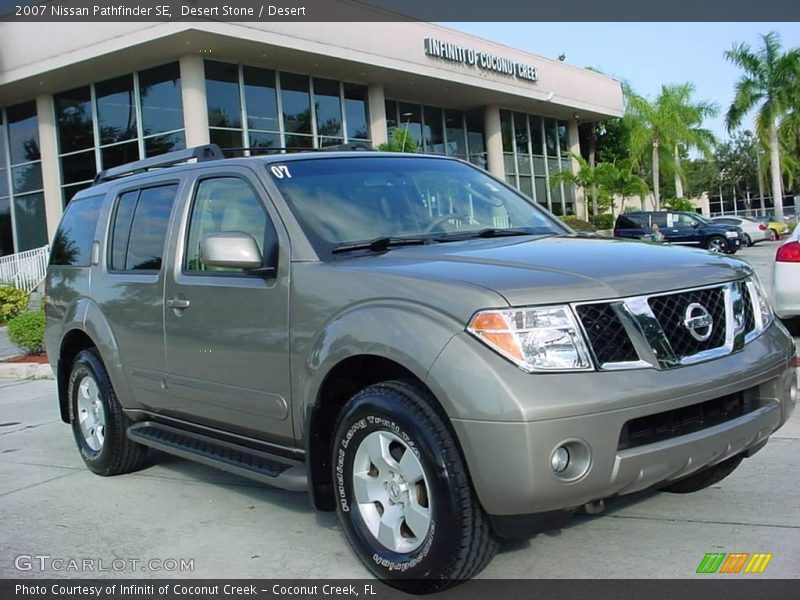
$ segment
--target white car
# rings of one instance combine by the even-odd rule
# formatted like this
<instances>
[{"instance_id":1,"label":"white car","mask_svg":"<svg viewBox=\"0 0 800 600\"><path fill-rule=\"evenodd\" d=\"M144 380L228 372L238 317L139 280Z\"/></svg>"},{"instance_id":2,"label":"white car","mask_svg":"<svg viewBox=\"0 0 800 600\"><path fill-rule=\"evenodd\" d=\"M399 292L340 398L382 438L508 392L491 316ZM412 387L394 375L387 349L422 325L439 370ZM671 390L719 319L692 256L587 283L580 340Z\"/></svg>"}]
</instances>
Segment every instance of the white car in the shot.
<instances>
[{"instance_id":1,"label":"white car","mask_svg":"<svg viewBox=\"0 0 800 600\"><path fill-rule=\"evenodd\" d=\"M773 308L778 317L786 321L791 321L793 332L796 336L800 327L800 224L794 230L788 239L778 248L773 269Z\"/></svg>"},{"instance_id":2,"label":"white car","mask_svg":"<svg viewBox=\"0 0 800 600\"><path fill-rule=\"evenodd\" d=\"M761 241L767 241L771 239L770 230L765 223L760 223L750 218L730 215L713 217L711 221L715 223L738 226L744 231L746 246L751 246Z\"/></svg>"}]
</instances>

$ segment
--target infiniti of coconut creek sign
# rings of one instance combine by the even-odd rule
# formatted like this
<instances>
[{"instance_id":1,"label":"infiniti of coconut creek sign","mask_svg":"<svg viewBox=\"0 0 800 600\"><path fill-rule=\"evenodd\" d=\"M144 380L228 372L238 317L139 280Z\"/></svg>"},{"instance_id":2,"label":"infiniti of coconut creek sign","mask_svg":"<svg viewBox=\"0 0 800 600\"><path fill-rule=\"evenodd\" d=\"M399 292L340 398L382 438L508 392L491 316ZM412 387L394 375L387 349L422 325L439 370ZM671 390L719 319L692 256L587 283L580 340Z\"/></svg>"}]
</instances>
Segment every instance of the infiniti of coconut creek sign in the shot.
<instances>
[{"instance_id":1,"label":"infiniti of coconut creek sign","mask_svg":"<svg viewBox=\"0 0 800 600\"><path fill-rule=\"evenodd\" d=\"M425 38L424 43L424 49L426 55L491 71L531 82L536 82L538 77L536 68L529 64L516 61L489 53L472 49L432 38Z\"/></svg>"}]
</instances>

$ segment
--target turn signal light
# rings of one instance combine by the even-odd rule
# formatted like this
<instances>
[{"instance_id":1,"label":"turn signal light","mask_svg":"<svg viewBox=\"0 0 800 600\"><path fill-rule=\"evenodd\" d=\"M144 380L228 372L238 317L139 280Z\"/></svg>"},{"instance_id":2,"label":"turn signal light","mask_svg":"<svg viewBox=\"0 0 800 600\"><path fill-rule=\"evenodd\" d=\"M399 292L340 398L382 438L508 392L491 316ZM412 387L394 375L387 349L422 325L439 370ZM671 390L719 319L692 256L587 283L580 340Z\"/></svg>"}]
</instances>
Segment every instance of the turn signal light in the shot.
<instances>
[{"instance_id":1,"label":"turn signal light","mask_svg":"<svg viewBox=\"0 0 800 600\"><path fill-rule=\"evenodd\" d=\"M778 248L776 255L776 262L783 262L800 263L800 242L794 241L793 242L787 243Z\"/></svg>"}]
</instances>

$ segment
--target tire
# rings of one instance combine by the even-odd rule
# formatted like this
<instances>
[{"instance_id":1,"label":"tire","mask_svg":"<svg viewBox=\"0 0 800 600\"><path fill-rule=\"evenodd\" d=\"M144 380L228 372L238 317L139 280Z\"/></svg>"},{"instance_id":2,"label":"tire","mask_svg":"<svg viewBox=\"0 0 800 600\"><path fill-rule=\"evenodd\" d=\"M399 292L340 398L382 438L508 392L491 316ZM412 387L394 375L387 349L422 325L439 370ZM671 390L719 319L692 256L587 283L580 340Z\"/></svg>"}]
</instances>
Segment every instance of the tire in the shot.
<instances>
[{"instance_id":1,"label":"tire","mask_svg":"<svg viewBox=\"0 0 800 600\"><path fill-rule=\"evenodd\" d=\"M754 244L751 238L748 234L745 234L744 239L746 247L750 247L754 245Z\"/></svg>"},{"instance_id":2,"label":"tire","mask_svg":"<svg viewBox=\"0 0 800 600\"><path fill-rule=\"evenodd\" d=\"M80 352L73 362L67 389L72 431L80 454L89 470L101 476L109 476L131 472L142 467L147 457L147 448L128 439L125 433L131 421L124 415L105 368L98 354L93 349Z\"/></svg>"},{"instance_id":3,"label":"tire","mask_svg":"<svg viewBox=\"0 0 800 600\"><path fill-rule=\"evenodd\" d=\"M737 468L744 458L744 454L739 454L720 463L704 469L687 477L671 483L661 488L662 491L681 494L692 493L706 488L719 482L728 476Z\"/></svg>"},{"instance_id":4,"label":"tire","mask_svg":"<svg viewBox=\"0 0 800 600\"><path fill-rule=\"evenodd\" d=\"M489 563L498 548L487 518L475 496L465 464L445 416L435 409L435 400L428 392L412 382L390 381L367 387L350 399L341 412L335 430L332 465L339 519L348 542L370 571L393 587L412 593L428 593L444 589L476 575Z\"/></svg>"},{"instance_id":5,"label":"tire","mask_svg":"<svg viewBox=\"0 0 800 600\"><path fill-rule=\"evenodd\" d=\"M708 251L716 253L724 253L728 252L728 246L727 242L724 237L718 236L711 236L706 242L705 247Z\"/></svg>"},{"instance_id":6,"label":"tire","mask_svg":"<svg viewBox=\"0 0 800 600\"><path fill-rule=\"evenodd\" d=\"M780 240L780 236L777 230L771 228L770 231L770 241L776 241Z\"/></svg>"}]
</instances>

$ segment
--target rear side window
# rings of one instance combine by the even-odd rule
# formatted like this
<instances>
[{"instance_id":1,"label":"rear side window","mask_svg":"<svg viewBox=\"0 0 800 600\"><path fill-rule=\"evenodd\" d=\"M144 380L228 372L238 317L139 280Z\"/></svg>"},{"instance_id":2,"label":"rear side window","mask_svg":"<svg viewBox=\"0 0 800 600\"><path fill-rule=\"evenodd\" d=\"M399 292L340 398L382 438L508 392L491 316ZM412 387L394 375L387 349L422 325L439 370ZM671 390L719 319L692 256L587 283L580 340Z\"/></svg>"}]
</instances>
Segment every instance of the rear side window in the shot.
<instances>
[{"instance_id":1,"label":"rear side window","mask_svg":"<svg viewBox=\"0 0 800 600\"><path fill-rule=\"evenodd\" d=\"M619 229L638 229L642 227L636 220L634 216L626 215L620 215L618 218L616 228Z\"/></svg>"},{"instance_id":2,"label":"rear side window","mask_svg":"<svg viewBox=\"0 0 800 600\"><path fill-rule=\"evenodd\" d=\"M161 268L168 224L178 185L173 184L127 192L119 196L112 230L111 253L111 269L117 271L156 271Z\"/></svg>"},{"instance_id":3,"label":"rear side window","mask_svg":"<svg viewBox=\"0 0 800 600\"><path fill-rule=\"evenodd\" d=\"M90 266L92 244L95 234L98 216L103 203L104 196L102 195L87 196L73 199L67 207L53 241L50 257L50 264L56 266L70 266L85 267Z\"/></svg>"}]
</instances>

